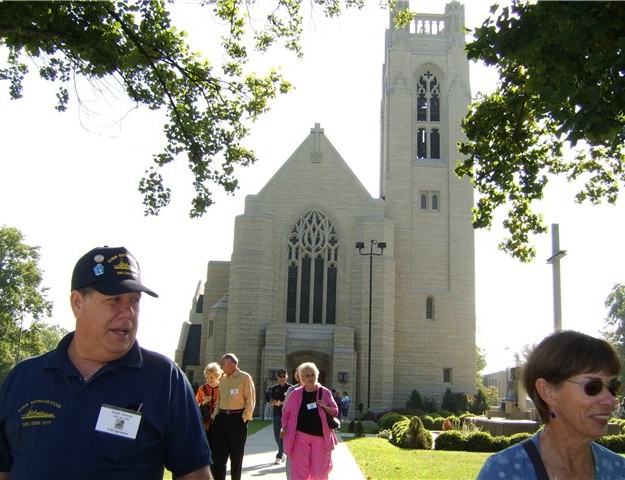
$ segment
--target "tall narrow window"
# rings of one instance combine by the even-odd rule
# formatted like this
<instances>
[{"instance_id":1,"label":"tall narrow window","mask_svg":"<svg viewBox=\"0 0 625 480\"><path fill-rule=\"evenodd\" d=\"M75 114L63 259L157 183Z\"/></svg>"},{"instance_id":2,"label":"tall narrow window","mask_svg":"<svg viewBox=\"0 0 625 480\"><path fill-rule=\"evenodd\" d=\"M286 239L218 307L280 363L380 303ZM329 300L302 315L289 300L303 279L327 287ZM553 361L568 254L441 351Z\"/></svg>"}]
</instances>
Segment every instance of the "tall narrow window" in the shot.
<instances>
[{"instance_id":1,"label":"tall narrow window","mask_svg":"<svg viewBox=\"0 0 625 480\"><path fill-rule=\"evenodd\" d=\"M426 319L431 320L435 319L434 318L434 298L430 296L431 297L427 297L426 302Z\"/></svg>"},{"instance_id":2,"label":"tall narrow window","mask_svg":"<svg viewBox=\"0 0 625 480\"><path fill-rule=\"evenodd\" d=\"M452 368L444 368L443 371L443 383L452 383Z\"/></svg>"},{"instance_id":3,"label":"tall narrow window","mask_svg":"<svg viewBox=\"0 0 625 480\"><path fill-rule=\"evenodd\" d=\"M288 261L286 321L290 323L334 324L336 319L336 301L338 246L338 235L335 228L328 218L314 209L301 218L292 228L288 241Z\"/></svg>"},{"instance_id":4,"label":"tall narrow window","mask_svg":"<svg viewBox=\"0 0 625 480\"><path fill-rule=\"evenodd\" d=\"M438 194L432 194L432 210L438 210L439 208Z\"/></svg>"},{"instance_id":5,"label":"tall narrow window","mask_svg":"<svg viewBox=\"0 0 625 480\"><path fill-rule=\"evenodd\" d=\"M427 198L428 198L426 193L422 193L420 196L420 206L421 210L427 210Z\"/></svg>"},{"instance_id":6,"label":"tall narrow window","mask_svg":"<svg viewBox=\"0 0 625 480\"><path fill-rule=\"evenodd\" d=\"M424 159L422 158L427 158L427 132L425 128L419 128L417 132L417 158Z\"/></svg>"},{"instance_id":7,"label":"tall narrow window","mask_svg":"<svg viewBox=\"0 0 625 480\"><path fill-rule=\"evenodd\" d=\"M440 145L441 135L439 124L440 120L440 89L438 79L429 70L419 77L417 84L417 94L416 117L417 127L416 131L417 137L417 159L441 159Z\"/></svg>"},{"instance_id":8,"label":"tall narrow window","mask_svg":"<svg viewBox=\"0 0 625 480\"><path fill-rule=\"evenodd\" d=\"M430 151L431 155L430 155L432 159L440 159L440 136L439 129L435 128L431 132L431 137L430 135L431 140L430 145L431 143Z\"/></svg>"}]
</instances>

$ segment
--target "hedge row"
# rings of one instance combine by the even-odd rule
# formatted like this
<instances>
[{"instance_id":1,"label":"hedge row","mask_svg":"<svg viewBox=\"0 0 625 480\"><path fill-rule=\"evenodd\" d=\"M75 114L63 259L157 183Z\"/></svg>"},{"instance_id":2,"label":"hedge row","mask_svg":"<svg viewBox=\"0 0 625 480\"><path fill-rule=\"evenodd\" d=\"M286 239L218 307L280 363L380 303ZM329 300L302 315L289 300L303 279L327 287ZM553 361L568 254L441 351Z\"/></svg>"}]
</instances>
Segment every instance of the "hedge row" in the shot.
<instances>
[{"instance_id":1,"label":"hedge row","mask_svg":"<svg viewBox=\"0 0 625 480\"><path fill-rule=\"evenodd\" d=\"M497 452L531 437L532 433L518 433L511 436L493 436L487 432L479 431L463 432L459 430L467 415L459 417L450 416L433 418L429 414L420 417L408 416L393 412L389 412L380 417L378 424L381 431L391 431L391 442L404 448L428 448L428 435L422 431L436 430L440 431L434 443L435 450L479 452ZM617 453L625 454L625 434L601 437L595 442ZM443 429L444 422L453 425L453 429ZM625 421L620 420L622 427L625 425Z\"/></svg>"},{"instance_id":2,"label":"hedge row","mask_svg":"<svg viewBox=\"0 0 625 480\"><path fill-rule=\"evenodd\" d=\"M529 433L518 433L508 437L504 436L492 436L489 432L477 431L466 433L454 430L442 432L436 438L434 446L435 450L463 451L472 452L497 452L517 443L521 442L534 435ZM617 453L621 454L625 454L625 435L621 435L602 436L595 442Z\"/></svg>"},{"instance_id":3,"label":"hedge row","mask_svg":"<svg viewBox=\"0 0 625 480\"><path fill-rule=\"evenodd\" d=\"M492 436L489 432L476 431L465 433L455 430L448 430L450 431L441 432L437 437L435 441L435 450L463 451L472 452L497 452L531 437L534 434L526 433L518 433L508 437L504 436Z\"/></svg>"}]
</instances>

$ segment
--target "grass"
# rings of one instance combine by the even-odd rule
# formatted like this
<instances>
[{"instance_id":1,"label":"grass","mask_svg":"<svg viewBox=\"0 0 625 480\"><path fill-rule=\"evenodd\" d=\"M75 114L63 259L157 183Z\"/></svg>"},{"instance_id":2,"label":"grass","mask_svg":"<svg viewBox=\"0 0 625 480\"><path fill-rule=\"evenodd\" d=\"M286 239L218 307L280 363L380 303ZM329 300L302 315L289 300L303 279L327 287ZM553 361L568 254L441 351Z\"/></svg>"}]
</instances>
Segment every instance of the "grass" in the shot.
<instances>
[{"instance_id":1,"label":"grass","mask_svg":"<svg viewBox=\"0 0 625 480\"><path fill-rule=\"evenodd\" d=\"M253 434L273 423L269 420L257 420L255 419L248 424L248 436ZM165 470L163 480L172 480L172 474L169 470Z\"/></svg>"},{"instance_id":2,"label":"grass","mask_svg":"<svg viewBox=\"0 0 625 480\"><path fill-rule=\"evenodd\" d=\"M362 471L365 478L369 480L454 480L475 479L483 463L491 453L477 453L454 451L416 450L409 450L398 448L385 439L370 436L365 438L349 439L343 438ZM252 435L263 428L271 424L271 421L254 420L248 424L248 435ZM172 480L171 472L166 471L163 480Z\"/></svg>"},{"instance_id":3,"label":"grass","mask_svg":"<svg viewBox=\"0 0 625 480\"><path fill-rule=\"evenodd\" d=\"M409 450L398 448L385 439L373 437L352 439L345 439L347 446L353 455L362 471L365 478L372 480L433 480L454 479L452 480L475 479L483 463L491 453L476 453L456 451L418 450Z\"/></svg>"}]
</instances>

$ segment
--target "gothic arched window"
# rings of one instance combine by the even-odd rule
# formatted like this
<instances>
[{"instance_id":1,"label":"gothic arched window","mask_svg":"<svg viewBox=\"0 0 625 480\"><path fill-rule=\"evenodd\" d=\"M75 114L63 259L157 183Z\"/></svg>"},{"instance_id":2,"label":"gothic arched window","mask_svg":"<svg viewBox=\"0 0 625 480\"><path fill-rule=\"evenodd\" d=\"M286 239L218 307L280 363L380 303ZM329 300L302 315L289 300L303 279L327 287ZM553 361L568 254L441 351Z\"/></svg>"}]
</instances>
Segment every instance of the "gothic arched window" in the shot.
<instances>
[{"instance_id":1,"label":"gothic arched window","mask_svg":"<svg viewBox=\"0 0 625 480\"><path fill-rule=\"evenodd\" d=\"M440 159L440 129L439 125L440 119L440 90L438 79L429 70L419 77L417 84L417 125L416 129L417 137L417 158L422 159Z\"/></svg>"},{"instance_id":2,"label":"gothic arched window","mask_svg":"<svg viewBox=\"0 0 625 480\"><path fill-rule=\"evenodd\" d=\"M293 323L335 324L336 318L337 259L338 255L338 235L331 221L319 211L313 210L300 218L292 228L288 240L288 258L287 301L286 322Z\"/></svg>"}]
</instances>

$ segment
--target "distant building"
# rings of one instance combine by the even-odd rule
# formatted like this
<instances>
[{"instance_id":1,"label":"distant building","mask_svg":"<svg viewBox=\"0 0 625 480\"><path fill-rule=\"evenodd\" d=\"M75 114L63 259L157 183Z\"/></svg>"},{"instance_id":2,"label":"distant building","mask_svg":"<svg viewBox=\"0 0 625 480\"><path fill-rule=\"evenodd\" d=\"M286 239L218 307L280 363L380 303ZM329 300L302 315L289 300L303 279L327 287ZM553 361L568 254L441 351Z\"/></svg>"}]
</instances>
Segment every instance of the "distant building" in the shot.
<instances>
[{"instance_id":1,"label":"distant building","mask_svg":"<svg viewBox=\"0 0 625 480\"><path fill-rule=\"evenodd\" d=\"M448 387L455 392L475 393L475 301L474 234L471 222L474 189L466 179L458 179L453 171L460 156L456 144L464 138L460 126L470 100L469 67L464 48L464 6L455 1L448 4L444 14L420 14L407 28L386 30L381 118L380 198L372 198L318 123L258 194L247 196L244 212L236 218L233 250L230 262L209 262L203 291L198 287L188 323L183 326L175 360L194 382L201 382L203 366L226 352L236 352L243 368L254 376L261 401L264 389L274 382L277 368L292 370L303 361L314 361L321 370L321 381L328 386L348 391L354 406L366 403L368 394L369 286L372 261L372 362L371 409L377 411L405 405L412 389L439 402ZM371 239L387 243L382 255L372 258L360 255L354 244L364 242L363 253L370 251ZM398 8L406 8L407 1L397 1Z\"/></svg>"},{"instance_id":2,"label":"distant building","mask_svg":"<svg viewBox=\"0 0 625 480\"><path fill-rule=\"evenodd\" d=\"M508 386L508 372L509 371L505 370L500 371L484 375L483 376L484 387L489 387L493 386L497 388L500 396L500 400L505 397L507 392Z\"/></svg>"}]
</instances>

